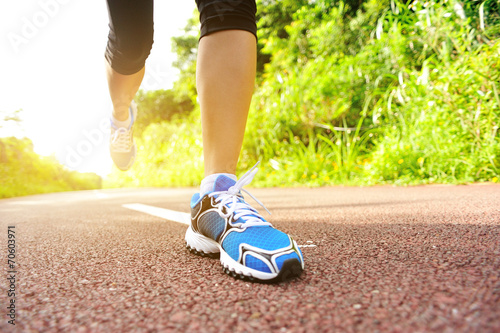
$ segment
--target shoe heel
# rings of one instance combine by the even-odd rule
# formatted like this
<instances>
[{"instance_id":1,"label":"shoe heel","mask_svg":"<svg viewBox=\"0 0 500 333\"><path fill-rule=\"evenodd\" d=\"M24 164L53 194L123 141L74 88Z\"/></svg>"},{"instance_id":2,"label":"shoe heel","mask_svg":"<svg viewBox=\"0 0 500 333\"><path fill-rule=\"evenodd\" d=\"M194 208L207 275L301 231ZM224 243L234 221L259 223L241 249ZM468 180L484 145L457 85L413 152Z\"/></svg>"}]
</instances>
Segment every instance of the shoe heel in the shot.
<instances>
[{"instance_id":1,"label":"shoe heel","mask_svg":"<svg viewBox=\"0 0 500 333\"><path fill-rule=\"evenodd\" d=\"M190 225L186 232L185 238L186 246L191 253L202 256L219 257L220 250L218 243L211 239L205 236L195 232L192 229Z\"/></svg>"}]
</instances>

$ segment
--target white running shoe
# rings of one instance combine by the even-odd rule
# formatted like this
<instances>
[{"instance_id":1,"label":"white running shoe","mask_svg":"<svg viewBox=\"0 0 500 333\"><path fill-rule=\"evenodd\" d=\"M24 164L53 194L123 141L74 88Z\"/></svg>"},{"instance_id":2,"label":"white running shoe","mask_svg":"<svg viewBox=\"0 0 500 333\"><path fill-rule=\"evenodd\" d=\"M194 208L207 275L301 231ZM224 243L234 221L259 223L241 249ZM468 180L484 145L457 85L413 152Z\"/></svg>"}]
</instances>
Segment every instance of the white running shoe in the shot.
<instances>
[{"instance_id":1,"label":"white running shoe","mask_svg":"<svg viewBox=\"0 0 500 333\"><path fill-rule=\"evenodd\" d=\"M133 125L137 116L137 108L135 103L133 100L129 108L131 121L128 128L122 127L118 127L114 124L112 118L111 121L110 154L113 161L119 170L126 171L134 164L136 153L136 146L133 140Z\"/></svg>"}]
</instances>

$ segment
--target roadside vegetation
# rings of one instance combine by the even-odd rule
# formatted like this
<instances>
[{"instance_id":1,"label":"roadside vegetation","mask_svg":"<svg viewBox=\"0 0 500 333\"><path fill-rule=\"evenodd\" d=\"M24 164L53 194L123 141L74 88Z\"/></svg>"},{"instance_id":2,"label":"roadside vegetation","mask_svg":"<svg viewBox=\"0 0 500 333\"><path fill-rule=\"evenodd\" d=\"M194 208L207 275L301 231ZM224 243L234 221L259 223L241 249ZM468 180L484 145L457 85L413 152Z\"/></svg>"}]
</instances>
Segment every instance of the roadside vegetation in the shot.
<instances>
[{"instance_id":1,"label":"roadside vegetation","mask_svg":"<svg viewBox=\"0 0 500 333\"><path fill-rule=\"evenodd\" d=\"M259 186L298 186L449 183L497 182L500 174L500 137L498 131L500 119L500 4L497 0L477 1L331 1L261 0L258 5L259 30L258 76L239 168L242 173L260 159L262 167L253 184ZM172 112L177 107L154 109L168 115L168 120L154 121L136 133L140 156L132 171L123 173L116 170L105 182L106 186L174 186L197 185L203 176L202 147L199 109L197 105L194 75L197 39L197 21L194 17L187 25L185 35L174 39L173 45L178 54L177 66L182 73L173 90L138 95L139 112L147 112L158 98L155 94L171 94L185 108L178 112Z\"/></svg>"},{"instance_id":2,"label":"roadside vegetation","mask_svg":"<svg viewBox=\"0 0 500 333\"><path fill-rule=\"evenodd\" d=\"M6 138L0 138L0 198L12 197L33 194L66 191L96 189L102 187L102 180L98 175L91 173L81 173L69 170L64 167L53 157L44 157L40 156L33 151L33 144L28 138L20 139L13 137Z\"/></svg>"}]
</instances>

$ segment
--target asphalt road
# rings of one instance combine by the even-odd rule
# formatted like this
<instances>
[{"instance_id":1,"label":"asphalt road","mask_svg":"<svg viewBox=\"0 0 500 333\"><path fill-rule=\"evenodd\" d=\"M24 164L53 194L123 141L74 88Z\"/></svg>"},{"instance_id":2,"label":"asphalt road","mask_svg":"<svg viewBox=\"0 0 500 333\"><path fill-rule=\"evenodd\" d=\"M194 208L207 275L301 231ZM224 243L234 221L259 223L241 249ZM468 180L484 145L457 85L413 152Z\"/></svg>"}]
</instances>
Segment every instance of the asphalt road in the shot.
<instances>
[{"instance_id":1,"label":"asphalt road","mask_svg":"<svg viewBox=\"0 0 500 333\"><path fill-rule=\"evenodd\" d=\"M275 285L257 284L233 279L223 272L218 260L194 256L185 249L183 238L187 226L181 222L184 214L178 214L180 223L132 209L157 207L182 212L189 212L188 203L194 189L130 189L61 193L0 200L0 260L4 274L0 284L0 332L39 332L339 332L500 332L500 185L472 185L468 186L442 186L294 189L249 189L274 214L268 218L275 226L292 235L302 247L306 266L301 278ZM15 232L14 247L14 266L8 267L8 227ZM15 326L8 323L11 299L15 301ZM13 287L16 298L8 296Z\"/></svg>"}]
</instances>

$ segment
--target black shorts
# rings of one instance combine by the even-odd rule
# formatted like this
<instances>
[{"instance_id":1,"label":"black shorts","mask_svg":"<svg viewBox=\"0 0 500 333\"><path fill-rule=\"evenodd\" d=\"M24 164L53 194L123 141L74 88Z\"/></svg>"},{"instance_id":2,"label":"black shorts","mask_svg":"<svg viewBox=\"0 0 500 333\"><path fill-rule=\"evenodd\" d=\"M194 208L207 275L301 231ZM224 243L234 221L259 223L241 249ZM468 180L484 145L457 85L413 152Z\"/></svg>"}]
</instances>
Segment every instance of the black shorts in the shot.
<instances>
[{"instance_id":1,"label":"black shorts","mask_svg":"<svg viewBox=\"0 0 500 333\"><path fill-rule=\"evenodd\" d=\"M134 74L143 68L146 60L150 53L153 42L153 0L107 0L109 19L109 33L105 56L108 62L116 72L126 75ZM257 28L255 19L256 9L255 0L196 0L200 16L200 26L201 37L221 30L246 30L256 35Z\"/></svg>"}]
</instances>

